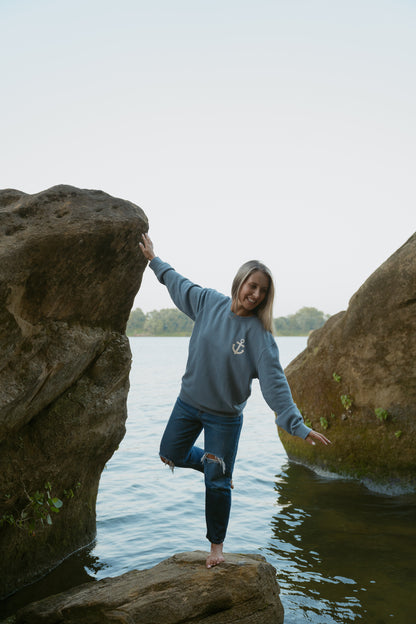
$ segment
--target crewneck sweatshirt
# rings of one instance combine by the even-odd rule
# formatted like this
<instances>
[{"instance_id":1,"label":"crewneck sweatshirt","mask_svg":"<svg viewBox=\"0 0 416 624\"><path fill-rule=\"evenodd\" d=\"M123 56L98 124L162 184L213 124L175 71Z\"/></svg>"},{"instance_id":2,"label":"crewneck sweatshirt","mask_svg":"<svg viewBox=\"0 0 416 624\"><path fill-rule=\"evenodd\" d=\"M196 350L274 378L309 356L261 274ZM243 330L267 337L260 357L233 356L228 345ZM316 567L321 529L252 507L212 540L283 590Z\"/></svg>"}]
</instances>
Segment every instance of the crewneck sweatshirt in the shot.
<instances>
[{"instance_id":1,"label":"crewneck sweatshirt","mask_svg":"<svg viewBox=\"0 0 416 624\"><path fill-rule=\"evenodd\" d=\"M212 289L201 287L178 273L167 263L156 256L149 265L160 282L165 285L176 307L195 322L190 340L187 364L182 380L179 398L199 410L224 417L237 415L242 412L251 393L252 378L259 378L261 391L266 402L276 415L276 423L290 434L306 438L311 429L304 424L302 416L293 400L289 386L280 363L277 344L272 334L265 329L257 316L239 316L231 311L232 299Z\"/></svg>"}]
</instances>

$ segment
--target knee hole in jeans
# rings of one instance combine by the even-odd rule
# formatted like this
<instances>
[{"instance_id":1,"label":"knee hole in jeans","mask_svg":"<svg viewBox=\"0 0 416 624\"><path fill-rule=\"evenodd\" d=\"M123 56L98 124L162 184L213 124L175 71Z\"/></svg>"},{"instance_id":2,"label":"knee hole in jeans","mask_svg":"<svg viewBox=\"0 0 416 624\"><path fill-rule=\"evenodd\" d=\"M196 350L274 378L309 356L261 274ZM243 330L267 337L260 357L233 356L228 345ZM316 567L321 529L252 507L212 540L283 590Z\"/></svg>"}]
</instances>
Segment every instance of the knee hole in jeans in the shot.
<instances>
[{"instance_id":1,"label":"knee hole in jeans","mask_svg":"<svg viewBox=\"0 0 416 624\"><path fill-rule=\"evenodd\" d=\"M161 455L160 454L160 458L162 462L168 466L169 466L173 473L175 466L175 465L173 461L166 458Z\"/></svg>"},{"instance_id":2,"label":"knee hole in jeans","mask_svg":"<svg viewBox=\"0 0 416 624\"><path fill-rule=\"evenodd\" d=\"M221 467L223 472L223 474L225 474L226 468L225 463L223 459L216 456L216 455L209 453L205 452L201 459L201 463L203 463L208 460L209 461L218 463Z\"/></svg>"}]
</instances>

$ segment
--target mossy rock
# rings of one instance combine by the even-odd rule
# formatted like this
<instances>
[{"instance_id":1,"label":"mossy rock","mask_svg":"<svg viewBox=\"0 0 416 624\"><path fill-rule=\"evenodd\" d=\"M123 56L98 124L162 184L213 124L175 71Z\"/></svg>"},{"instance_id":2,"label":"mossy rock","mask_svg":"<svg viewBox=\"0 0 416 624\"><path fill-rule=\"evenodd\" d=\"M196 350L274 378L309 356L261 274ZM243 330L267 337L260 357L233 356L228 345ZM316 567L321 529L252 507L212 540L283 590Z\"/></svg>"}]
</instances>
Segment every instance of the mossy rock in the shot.
<instances>
[{"instance_id":1,"label":"mossy rock","mask_svg":"<svg viewBox=\"0 0 416 624\"><path fill-rule=\"evenodd\" d=\"M389 489L396 491L416 491L416 447L414 443L416 431L416 311L416 233L372 275L351 299L348 310L331 317L324 326L310 334L307 347L287 368L285 372L295 401L301 410L306 423L327 436L332 442L331 446L312 446L279 431L280 437L289 457L311 467L358 479L379 489Z\"/></svg>"}]
</instances>

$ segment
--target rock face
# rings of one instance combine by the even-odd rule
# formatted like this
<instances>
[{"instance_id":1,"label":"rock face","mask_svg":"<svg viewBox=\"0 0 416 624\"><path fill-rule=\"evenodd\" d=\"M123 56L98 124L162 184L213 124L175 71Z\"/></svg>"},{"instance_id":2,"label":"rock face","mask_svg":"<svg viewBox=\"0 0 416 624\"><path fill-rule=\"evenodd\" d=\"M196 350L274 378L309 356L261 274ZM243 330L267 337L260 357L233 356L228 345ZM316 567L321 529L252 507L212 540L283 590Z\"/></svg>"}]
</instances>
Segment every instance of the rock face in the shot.
<instances>
[{"instance_id":1,"label":"rock face","mask_svg":"<svg viewBox=\"0 0 416 624\"><path fill-rule=\"evenodd\" d=\"M351 299L347 310L330 318L322 328L313 332L309 338L307 348L285 370L295 400L307 423L330 438L333 444L329 447L307 445L282 431L278 431L289 457L311 466L356 478L377 489L397 491L414 491L416 487L416 447L414 443L416 430L416 233L377 270L368 279Z\"/></svg>"},{"instance_id":2,"label":"rock face","mask_svg":"<svg viewBox=\"0 0 416 624\"><path fill-rule=\"evenodd\" d=\"M195 624L229 624L237 622L241 624L283 624L283 609L279 597L279 589L275 576L275 570L263 557L256 555L226 555L226 562L209 570L205 568L206 553L201 552L179 553L151 569L142 571L134 570L114 579L110 578L93 583L89 583L32 604L19 611L16 618L16 624L115 624L184 624L188 622Z\"/></svg>"},{"instance_id":3,"label":"rock face","mask_svg":"<svg viewBox=\"0 0 416 624\"><path fill-rule=\"evenodd\" d=\"M139 288L146 262L138 247L138 238L149 226L142 210L129 202L114 198L100 191L87 191L68 186L57 186L36 195L27 195L14 190L0 191L0 547L2 555L0 565L0 596L4 596L38 577L76 549L90 542L95 534L95 501L101 472L124 435L131 354L124 332L134 297Z\"/></svg>"}]
</instances>

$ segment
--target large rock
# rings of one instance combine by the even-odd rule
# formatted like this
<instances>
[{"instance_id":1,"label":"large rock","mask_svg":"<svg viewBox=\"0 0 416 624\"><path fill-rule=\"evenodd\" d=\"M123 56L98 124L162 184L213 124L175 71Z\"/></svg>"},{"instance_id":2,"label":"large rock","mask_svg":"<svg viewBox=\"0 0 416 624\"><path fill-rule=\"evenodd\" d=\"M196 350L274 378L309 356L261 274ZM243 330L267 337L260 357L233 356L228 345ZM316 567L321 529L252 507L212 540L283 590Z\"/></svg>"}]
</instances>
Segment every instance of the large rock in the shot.
<instances>
[{"instance_id":1,"label":"large rock","mask_svg":"<svg viewBox=\"0 0 416 624\"><path fill-rule=\"evenodd\" d=\"M295 400L302 412L305 419L312 427L325 433L333 443L331 447L310 446L280 430L279 433L289 457L315 467L359 479L371 487L395 492L416 490L416 344L416 233L378 269L368 279L351 299L347 310L330 318L322 328L313 332L309 338L307 347L285 370Z\"/></svg>"},{"instance_id":2,"label":"large rock","mask_svg":"<svg viewBox=\"0 0 416 624\"><path fill-rule=\"evenodd\" d=\"M126 403L131 356L124 330L145 266L145 260L138 247L138 238L149 227L142 209L129 202L114 198L100 191L81 190L68 186L57 186L36 195L29 195L13 190L0 191L0 547L2 555L0 565L0 596L4 596L38 577L76 549L90 542L95 535L95 502L101 472L125 433Z\"/></svg>"},{"instance_id":3,"label":"large rock","mask_svg":"<svg viewBox=\"0 0 416 624\"><path fill-rule=\"evenodd\" d=\"M16 624L145 624L227 624L283 624L283 609L279 597L279 590L274 569L262 556L227 554L225 563L208 570L204 564L207 553L197 552L178 554L148 570L140 571L134 570L116 578L109 578L93 583L86 584L32 604L19 611L15 620Z\"/></svg>"}]
</instances>

